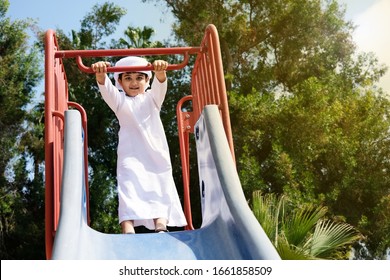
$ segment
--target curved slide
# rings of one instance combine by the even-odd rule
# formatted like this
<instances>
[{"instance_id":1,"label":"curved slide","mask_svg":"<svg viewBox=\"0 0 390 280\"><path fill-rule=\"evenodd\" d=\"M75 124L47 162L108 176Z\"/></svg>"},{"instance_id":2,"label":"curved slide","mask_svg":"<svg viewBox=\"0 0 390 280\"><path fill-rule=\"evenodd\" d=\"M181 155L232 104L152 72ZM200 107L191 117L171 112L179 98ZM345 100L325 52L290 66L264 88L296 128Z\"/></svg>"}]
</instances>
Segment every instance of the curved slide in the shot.
<instances>
[{"instance_id":1,"label":"curved slide","mask_svg":"<svg viewBox=\"0 0 390 280\"><path fill-rule=\"evenodd\" d=\"M89 227L87 223L86 206L83 165L83 145L81 119L79 112L75 110L65 111L64 164L62 186L60 219L54 242L52 259L101 259L144 260L161 259L174 260L215 259L219 260L232 259L252 259L279 260L280 258L272 244L255 218L246 202L225 135L219 111L216 105L210 105L205 108L195 127L202 208L202 223L201 228L190 231L171 232L162 234L140 234L130 235L101 233Z\"/></svg>"}]
</instances>

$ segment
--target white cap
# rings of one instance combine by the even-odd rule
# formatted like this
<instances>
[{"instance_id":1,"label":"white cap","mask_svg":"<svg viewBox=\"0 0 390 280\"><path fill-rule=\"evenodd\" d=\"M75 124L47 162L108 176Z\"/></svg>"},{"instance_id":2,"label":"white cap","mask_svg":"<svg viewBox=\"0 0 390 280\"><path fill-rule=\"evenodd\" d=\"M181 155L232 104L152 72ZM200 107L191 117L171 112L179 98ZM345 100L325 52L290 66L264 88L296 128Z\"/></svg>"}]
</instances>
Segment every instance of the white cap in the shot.
<instances>
[{"instance_id":1,"label":"white cap","mask_svg":"<svg viewBox=\"0 0 390 280\"><path fill-rule=\"evenodd\" d=\"M115 66L125 67L130 66L148 66L149 62L145 59L141 57L133 56L129 56L124 58L123 58L116 62ZM115 72L114 74L115 84L118 89L123 90L121 86L118 81L119 75L120 74L125 73L123 72ZM148 75L149 79L153 76L151 71L136 71Z\"/></svg>"}]
</instances>

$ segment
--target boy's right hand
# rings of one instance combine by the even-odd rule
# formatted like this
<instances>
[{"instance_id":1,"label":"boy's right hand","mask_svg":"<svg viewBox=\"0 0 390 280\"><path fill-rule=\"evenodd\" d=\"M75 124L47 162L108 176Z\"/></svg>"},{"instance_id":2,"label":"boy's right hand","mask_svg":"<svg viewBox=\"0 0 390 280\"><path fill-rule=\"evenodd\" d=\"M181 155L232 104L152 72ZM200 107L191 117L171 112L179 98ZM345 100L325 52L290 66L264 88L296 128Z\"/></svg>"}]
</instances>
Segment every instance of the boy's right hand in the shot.
<instances>
[{"instance_id":1,"label":"boy's right hand","mask_svg":"<svg viewBox=\"0 0 390 280\"><path fill-rule=\"evenodd\" d=\"M111 64L108 62L104 61L100 61L91 65L92 70L94 71L96 75L96 79L98 83L102 85L105 83L105 79L107 71L107 66L108 68Z\"/></svg>"}]
</instances>

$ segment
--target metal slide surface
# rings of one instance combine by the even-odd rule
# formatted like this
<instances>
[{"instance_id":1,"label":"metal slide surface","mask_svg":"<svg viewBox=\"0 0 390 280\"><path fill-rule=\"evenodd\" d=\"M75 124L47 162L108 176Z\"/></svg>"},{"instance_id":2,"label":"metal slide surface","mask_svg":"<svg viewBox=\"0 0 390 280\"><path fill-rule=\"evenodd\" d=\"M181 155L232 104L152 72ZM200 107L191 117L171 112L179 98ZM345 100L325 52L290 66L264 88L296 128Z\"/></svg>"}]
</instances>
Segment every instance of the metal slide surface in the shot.
<instances>
[{"instance_id":1,"label":"metal slide surface","mask_svg":"<svg viewBox=\"0 0 390 280\"><path fill-rule=\"evenodd\" d=\"M91 260L100 259L136 259L141 260L166 259L171 260L216 259L220 260L229 259L259 259L276 260L280 258L273 246L247 205L224 132L217 105L208 105L195 126L198 159L200 188L202 204L201 206L203 219L201 228L189 231L127 235L121 234L106 234L98 232L87 225L86 204L83 168L83 150L82 131L80 113L74 109L65 112L64 164L62 186L60 219L54 242L52 259L87 259Z\"/></svg>"}]
</instances>

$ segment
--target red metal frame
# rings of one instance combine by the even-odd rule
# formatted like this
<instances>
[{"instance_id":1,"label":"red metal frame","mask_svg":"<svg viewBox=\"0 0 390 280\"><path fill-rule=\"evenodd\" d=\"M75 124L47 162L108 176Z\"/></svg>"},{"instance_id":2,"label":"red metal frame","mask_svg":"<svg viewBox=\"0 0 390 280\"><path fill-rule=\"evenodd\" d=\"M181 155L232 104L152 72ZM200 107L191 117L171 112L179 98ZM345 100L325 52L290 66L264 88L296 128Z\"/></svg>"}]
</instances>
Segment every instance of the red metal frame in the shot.
<instances>
[{"instance_id":1,"label":"red metal frame","mask_svg":"<svg viewBox=\"0 0 390 280\"><path fill-rule=\"evenodd\" d=\"M46 32L45 43L45 227L46 255L49 260L51 257L52 247L60 213L60 197L62 177L63 153L64 112L70 106L76 108L81 112L83 129L87 132L87 116L85 111L82 106L74 102L68 101L68 87L66 75L62 59L55 56L58 49L58 43L54 31L50 30ZM87 151L87 133L85 133L84 140L84 155L86 159L84 168L87 175L88 170ZM88 175L85 180L87 197L89 193L88 186ZM89 209L89 201L87 198L87 206ZM88 222L89 220L89 212L88 214Z\"/></svg>"},{"instance_id":2,"label":"red metal frame","mask_svg":"<svg viewBox=\"0 0 390 280\"><path fill-rule=\"evenodd\" d=\"M161 55L183 55L183 61L178 64L169 65L168 70L176 70L184 68L189 60L189 55L196 55L196 60L192 74L191 95L184 97L178 102L177 109L178 130L182 165L184 196L184 211L188 225L185 229L193 229L190 199L190 187L189 134L193 132L193 127L204 107L209 104L215 104L219 107L229 145L234 160L234 153L226 91L218 35L215 25L209 25L206 29L205 34L200 47L187 47L103 50L59 50L55 34L52 30L47 31L45 41L45 189L45 198L46 256L50 260L54 238L58 223L60 208L60 197L62 174L64 111L70 107L74 107L81 112L84 132L85 180L87 199L88 223L89 221L88 160L87 115L82 106L68 100L68 87L62 59L75 58L80 70L86 73L93 73L92 69L83 65L82 57L100 57L142 55L146 56ZM152 65L143 67L108 67L108 72L152 70ZM183 106L187 101L192 101L193 112L183 111Z\"/></svg>"},{"instance_id":3,"label":"red metal frame","mask_svg":"<svg viewBox=\"0 0 390 280\"><path fill-rule=\"evenodd\" d=\"M214 25L209 25L206 29L205 34L200 47L201 51L197 55L192 75L191 90L192 95L182 98L178 103L177 108L178 130L181 155L182 171L184 194L184 211L187 219L188 225L185 229L193 229L190 199L190 170L189 147L189 134L194 132L194 125L206 105L214 104L218 105L221 115L226 135L233 159L235 161L234 149L230 122L230 118L223 69L218 33ZM184 104L189 101L192 101L193 112L182 111Z\"/></svg>"}]
</instances>

